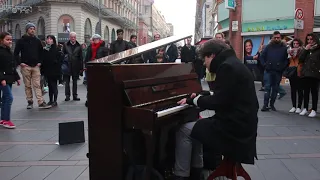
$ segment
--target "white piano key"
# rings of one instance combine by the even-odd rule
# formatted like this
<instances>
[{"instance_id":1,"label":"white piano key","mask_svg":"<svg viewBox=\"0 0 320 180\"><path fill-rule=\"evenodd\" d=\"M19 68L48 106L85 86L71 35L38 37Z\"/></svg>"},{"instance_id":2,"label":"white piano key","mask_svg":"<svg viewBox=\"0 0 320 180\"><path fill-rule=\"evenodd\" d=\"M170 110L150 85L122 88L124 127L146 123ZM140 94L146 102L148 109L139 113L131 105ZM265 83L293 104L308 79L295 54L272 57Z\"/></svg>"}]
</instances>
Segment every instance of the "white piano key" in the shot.
<instances>
[{"instance_id":1,"label":"white piano key","mask_svg":"<svg viewBox=\"0 0 320 180\"><path fill-rule=\"evenodd\" d=\"M187 108L191 106L187 104L183 104L185 105L179 105L175 107L171 108L156 112L158 118L168 115L173 113L178 112Z\"/></svg>"}]
</instances>

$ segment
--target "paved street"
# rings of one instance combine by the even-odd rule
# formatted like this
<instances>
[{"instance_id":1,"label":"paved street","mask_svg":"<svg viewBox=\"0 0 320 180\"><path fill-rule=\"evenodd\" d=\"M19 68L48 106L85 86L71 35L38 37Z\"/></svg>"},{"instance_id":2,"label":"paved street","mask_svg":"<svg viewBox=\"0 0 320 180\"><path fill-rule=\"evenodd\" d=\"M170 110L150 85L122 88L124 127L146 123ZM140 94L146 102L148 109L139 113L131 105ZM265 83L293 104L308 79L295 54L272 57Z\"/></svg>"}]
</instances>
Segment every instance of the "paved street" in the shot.
<instances>
[{"instance_id":1,"label":"paved street","mask_svg":"<svg viewBox=\"0 0 320 180\"><path fill-rule=\"evenodd\" d=\"M89 180L88 169L88 161L85 155L88 150L87 143L81 144L62 146L55 145L58 139L58 122L84 121L87 129L87 111L84 105L85 100L86 90L83 85L79 85L79 92L80 102L64 102L64 89L60 87L59 107L48 110L39 110L35 108L31 110L27 110L23 87L13 87L14 101L12 115L12 120L18 127L14 130L8 130L0 127L0 180L55 180L59 179L64 180ZM320 119L316 118L311 119L309 118L287 113L291 106L289 94L284 99L276 102L277 112L259 112L259 135L257 144L259 159L254 166L245 166L253 180L320 180ZM257 92L259 97L259 101L262 101L263 92Z\"/></svg>"}]
</instances>

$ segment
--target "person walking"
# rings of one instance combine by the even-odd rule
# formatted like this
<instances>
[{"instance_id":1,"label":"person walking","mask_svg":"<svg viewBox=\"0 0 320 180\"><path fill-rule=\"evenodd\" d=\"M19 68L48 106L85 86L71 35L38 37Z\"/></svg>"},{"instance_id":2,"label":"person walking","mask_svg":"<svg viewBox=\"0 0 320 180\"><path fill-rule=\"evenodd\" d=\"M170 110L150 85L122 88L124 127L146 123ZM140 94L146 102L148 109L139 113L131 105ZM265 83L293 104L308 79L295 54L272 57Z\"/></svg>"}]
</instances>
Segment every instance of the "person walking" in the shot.
<instances>
[{"instance_id":1,"label":"person walking","mask_svg":"<svg viewBox=\"0 0 320 180\"><path fill-rule=\"evenodd\" d=\"M10 115L11 115L11 106L13 101L12 88L12 84L16 82L19 87L20 83L20 77L17 71L16 70L16 64L14 60L14 56L11 49L12 45L12 38L11 34L7 32L4 32L0 34L0 89L2 92L2 100L3 104L1 108L1 116L0 125L6 128L10 129L15 128L15 125L12 123Z\"/></svg>"},{"instance_id":2,"label":"person walking","mask_svg":"<svg viewBox=\"0 0 320 180\"><path fill-rule=\"evenodd\" d=\"M63 58L62 53L57 46L56 38L52 35L48 35L46 41L46 45L43 49L43 58L44 56L43 65L43 69L44 75L46 78L48 82L49 92L49 101L48 105L55 106L57 106L58 90L58 82L60 78L62 73L61 69L62 59Z\"/></svg>"},{"instance_id":3,"label":"person walking","mask_svg":"<svg viewBox=\"0 0 320 180\"><path fill-rule=\"evenodd\" d=\"M22 36L22 38L17 41L14 52L15 59L18 65L20 65L22 75L25 86L25 91L27 102L28 102L27 109L33 109L33 99L32 86L33 86L38 103L40 109L47 109L52 107L46 104L45 100L44 102L41 86L41 82L40 84L41 78L40 68L42 61L42 57L43 47L41 41L35 36L36 26L32 23L26 23L26 34ZM18 56L21 52L21 58Z\"/></svg>"}]
</instances>

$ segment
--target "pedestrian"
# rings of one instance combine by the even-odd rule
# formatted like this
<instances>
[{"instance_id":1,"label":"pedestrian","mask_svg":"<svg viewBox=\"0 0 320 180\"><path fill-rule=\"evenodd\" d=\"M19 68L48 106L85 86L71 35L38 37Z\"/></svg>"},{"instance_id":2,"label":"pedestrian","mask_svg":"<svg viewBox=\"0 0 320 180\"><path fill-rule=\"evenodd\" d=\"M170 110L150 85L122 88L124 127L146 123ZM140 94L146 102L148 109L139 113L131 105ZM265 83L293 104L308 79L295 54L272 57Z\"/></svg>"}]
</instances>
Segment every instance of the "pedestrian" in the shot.
<instances>
[{"instance_id":1,"label":"pedestrian","mask_svg":"<svg viewBox=\"0 0 320 180\"><path fill-rule=\"evenodd\" d=\"M77 90L77 82L79 78L79 76L83 74L82 72L83 70L83 57L81 45L79 43L76 39L77 37L75 32L70 32L69 37L69 41L66 42L63 47L63 51L62 51L64 55L63 65L62 66L67 68L63 68L63 77L65 84L65 97L66 95L65 101L70 101L71 92L70 91L70 80L72 77L72 92L73 100L76 101L80 101L80 98L78 97Z\"/></svg>"},{"instance_id":2,"label":"pedestrian","mask_svg":"<svg viewBox=\"0 0 320 180\"><path fill-rule=\"evenodd\" d=\"M310 92L311 92L312 100L312 109L309 115L307 116L311 117L315 117L316 116L318 100L319 85L320 79L320 42L318 36L313 33L311 33L306 35L305 42L305 46L300 55L299 60L302 65L301 77L302 79L304 94L304 108L300 114L301 115L305 115L308 113L308 109Z\"/></svg>"},{"instance_id":3,"label":"pedestrian","mask_svg":"<svg viewBox=\"0 0 320 180\"><path fill-rule=\"evenodd\" d=\"M38 102L38 104L40 109L47 109L52 107L47 105L43 98L42 90L40 80L41 82L41 76L40 69L42 62L43 56L42 58L43 47L41 41L35 36L36 26L32 23L26 23L26 34L22 36L22 38L17 41L14 52L15 59L18 65L20 65L22 75L25 86L25 91L27 102L28 102L27 109L33 109L33 100L32 85ZM18 56L21 52L21 58Z\"/></svg>"},{"instance_id":4,"label":"pedestrian","mask_svg":"<svg viewBox=\"0 0 320 180\"><path fill-rule=\"evenodd\" d=\"M46 41L46 45L43 49L43 58L44 56L43 65L43 69L44 75L48 82L49 92L49 101L48 105L51 105L52 107L57 106L58 90L58 82L62 74L61 67L63 57L62 53L57 46L56 38L52 35L48 35Z\"/></svg>"},{"instance_id":5,"label":"pedestrian","mask_svg":"<svg viewBox=\"0 0 320 180\"><path fill-rule=\"evenodd\" d=\"M20 83L20 77L17 71L16 70L16 64L14 58L14 56L11 49L12 45L12 37L10 33L6 32L2 32L0 35L0 89L2 92L2 102L3 104L1 108L1 119L0 123L3 127L10 128L10 129L15 128L15 126L12 122L10 117L11 115L11 106L13 101L12 88L12 84L16 82L19 87Z\"/></svg>"}]
</instances>

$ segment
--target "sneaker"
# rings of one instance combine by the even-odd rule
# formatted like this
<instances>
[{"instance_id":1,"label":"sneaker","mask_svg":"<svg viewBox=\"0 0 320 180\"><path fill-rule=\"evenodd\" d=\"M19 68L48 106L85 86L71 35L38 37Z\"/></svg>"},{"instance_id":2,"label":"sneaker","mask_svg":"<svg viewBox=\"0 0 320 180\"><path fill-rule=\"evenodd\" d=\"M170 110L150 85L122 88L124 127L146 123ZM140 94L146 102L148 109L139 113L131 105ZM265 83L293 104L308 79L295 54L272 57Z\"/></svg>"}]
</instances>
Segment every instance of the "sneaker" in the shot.
<instances>
[{"instance_id":1,"label":"sneaker","mask_svg":"<svg viewBox=\"0 0 320 180\"><path fill-rule=\"evenodd\" d=\"M57 85L60 87L61 87L65 86L62 84Z\"/></svg>"},{"instance_id":2,"label":"sneaker","mask_svg":"<svg viewBox=\"0 0 320 180\"><path fill-rule=\"evenodd\" d=\"M4 127L10 129L14 129L16 126L10 121L4 121L2 125Z\"/></svg>"},{"instance_id":3,"label":"sneaker","mask_svg":"<svg viewBox=\"0 0 320 180\"><path fill-rule=\"evenodd\" d=\"M66 101L70 101L70 97L66 97L65 100Z\"/></svg>"},{"instance_id":4,"label":"sneaker","mask_svg":"<svg viewBox=\"0 0 320 180\"><path fill-rule=\"evenodd\" d=\"M268 106L263 106L261 110L263 112L269 111L270 108L266 107Z\"/></svg>"},{"instance_id":5,"label":"sneaker","mask_svg":"<svg viewBox=\"0 0 320 180\"><path fill-rule=\"evenodd\" d=\"M28 102L27 109L32 109L33 107L33 102L29 101L31 102Z\"/></svg>"},{"instance_id":6,"label":"sneaker","mask_svg":"<svg viewBox=\"0 0 320 180\"><path fill-rule=\"evenodd\" d=\"M275 105L270 105L270 109L273 111L277 111L275 107L273 106Z\"/></svg>"},{"instance_id":7,"label":"sneaker","mask_svg":"<svg viewBox=\"0 0 320 180\"><path fill-rule=\"evenodd\" d=\"M47 105L52 106L53 102L51 101L50 100L47 104Z\"/></svg>"},{"instance_id":8,"label":"sneaker","mask_svg":"<svg viewBox=\"0 0 320 180\"><path fill-rule=\"evenodd\" d=\"M289 111L289 113L293 113L296 112L296 108L294 107L292 107Z\"/></svg>"},{"instance_id":9,"label":"sneaker","mask_svg":"<svg viewBox=\"0 0 320 180\"><path fill-rule=\"evenodd\" d=\"M305 107L299 115L303 116L307 114L307 112L308 112L306 108Z\"/></svg>"},{"instance_id":10,"label":"sneaker","mask_svg":"<svg viewBox=\"0 0 320 180\"><path fill-rule=\"evenodd\" d=\"M295 113L299 114L303 111L299 108L297 108L295 112Z\"/></svg>"},{"instance_id":11,"label":"sneaker","mask_svg":"<svg viewBox=\"0 0 320 180\"><path fill-rule=\"evenodd\" d=\"M314 110L313 109L309 115L307 116L312 118L316 116L316 111Z\"/></svg>"},{"instance_id":12,"label":"sneaker","mask_svg":"<svg viewBox=\"0 0 320 180\"><path fill-rule=\"evenodd\" d=\"M57 102L52 102L52 105L50 106L55 107L57 106Z\"/></svg>"},{"instance_id":13,"label":"sneaker","mask_svg":"<svg viewBox=\"0 0 320 180\"><path fill-rule=\"evenodd\" d=\"M43 103L39 105L39 109L48 109L52 107L53 106L46 104L44 101Z\"/></svg>"},{"instance_id":14,"label":"sneaker","mask_svg":"<svg viewBox=\"0 0 320 180\"><path fill-rule=\"evenodd\" d=\"M3 125L5 121L3 120L0 121L0 126L4 126Z\"/></svg>"}]
</instances>

